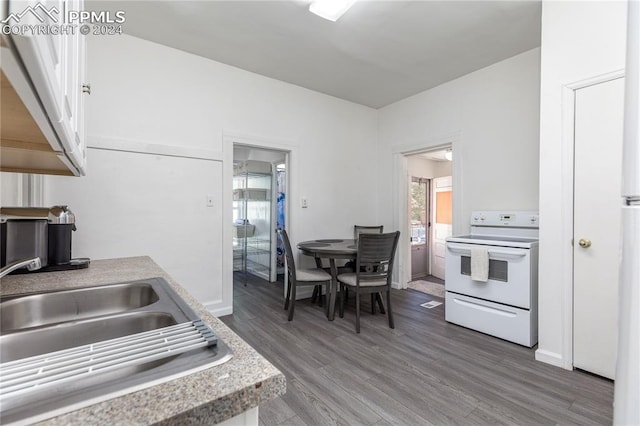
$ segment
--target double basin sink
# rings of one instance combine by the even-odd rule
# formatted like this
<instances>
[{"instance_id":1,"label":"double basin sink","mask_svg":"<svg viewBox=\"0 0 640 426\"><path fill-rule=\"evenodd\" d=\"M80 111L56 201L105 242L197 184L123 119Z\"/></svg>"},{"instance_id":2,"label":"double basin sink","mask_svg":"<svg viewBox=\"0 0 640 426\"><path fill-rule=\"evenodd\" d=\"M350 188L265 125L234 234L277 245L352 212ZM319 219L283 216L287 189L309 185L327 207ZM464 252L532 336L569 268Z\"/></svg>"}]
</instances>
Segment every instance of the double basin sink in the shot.
<instances>
[{"instance_id":1,"label":"double basin sink","mask_svg":"<svg viewBox=\"0 0 640 426\"><path fill-rule=\"evenodd\" d=\"M229 349L161 277L144 280L85 288L9 296L0 299L0 414L3 424L31 422L41 420L79 408L142 389L226 362L233 355Z\"/></svg>"}]
</instances>

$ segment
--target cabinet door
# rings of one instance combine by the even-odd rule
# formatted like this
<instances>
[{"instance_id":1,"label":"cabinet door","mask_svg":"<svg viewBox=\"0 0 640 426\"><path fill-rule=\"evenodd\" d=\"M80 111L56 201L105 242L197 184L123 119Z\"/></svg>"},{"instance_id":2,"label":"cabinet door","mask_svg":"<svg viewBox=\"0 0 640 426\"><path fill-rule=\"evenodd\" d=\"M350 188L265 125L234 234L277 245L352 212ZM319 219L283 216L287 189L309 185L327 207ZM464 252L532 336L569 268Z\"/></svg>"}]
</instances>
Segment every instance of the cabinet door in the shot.
<instances>
[{"instance_id":1,"label":"cabinet door","mask_svg":"<svg viewBox=\"0 0 640 426\"><path fill-rule=\"evenodd\" d=\"M64 11L82 10L84 6L83 0L62 0L20 1L12 0L9 4L11 13L18 17L20 25L38 25L48 27L57 27L60 31L50 31L40 34L27 33L23 35L11 35L25 68L56 134L58 139L49 141L55 151L64 151L67 157L80 174L84 174L85 160L84 119L84 102L82 88L85 77L85 39L76 26L73 30L65 21Z\"/></svg>"},{"instance_id":2,"label":"cabinet door","mask_svg":"<svg viewBox=\"0 0 640 426\"><path fill-rule=\"evenodd\" d=\"M63 94L63 117L61 121L66 137L70 142L70 154L74 163L80 170L82 175L85 163L84 113L84 97L82 86L85 81L85 36L76 31L76 33L65 36L66 60L64 65L65 83ZM80 0L64 0L66 10L82 10L84 3Z\"/></svg>"},{"instance_id":3,"label":"cabinet door","mask_svg":"<svg viewBox=\"0 0 640 426\"><path fill-rule=\"evenodd\" d=\"M86 83L86 38L80 34L78 44L77 71L76 90L75 99L76 97L75 112L76 110L75 131L78 151L78 167L82 175L85 175L86 159L86 148L85 125L85 100L88 94L83 92L83 87Z\"/></svg>"},{"instance_id":4,"label":"cabinet door","mask_svg":"<svg viewBox=\"0 0 640 426\"><path fill-rule=\"evenodd\" d=\"M65 81L64 65L65 61L65 37L61 34L38 34L26 33L22 35L12 35L11 38L15 43L21 58L44 106L48 116L53 123L58 122L62 119L62 93L64 89ZM61 24L63 5L63 0L23 1L11 0L9 4L10 13L20 17L19 25L48 26Z\"/></svg>"}]
</instances>

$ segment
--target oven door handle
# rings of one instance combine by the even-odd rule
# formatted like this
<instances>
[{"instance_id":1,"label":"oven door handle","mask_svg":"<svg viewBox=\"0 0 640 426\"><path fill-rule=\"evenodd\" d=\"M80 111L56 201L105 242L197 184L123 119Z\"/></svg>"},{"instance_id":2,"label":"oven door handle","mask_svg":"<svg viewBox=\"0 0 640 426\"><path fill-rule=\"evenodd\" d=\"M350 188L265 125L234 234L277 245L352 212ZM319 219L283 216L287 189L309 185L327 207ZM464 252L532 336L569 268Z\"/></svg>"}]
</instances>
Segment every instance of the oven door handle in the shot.
<instances>
[{"instance_id":1,"label":"oven door handle","mask_svg":"<svg viewBox=\"0 0 640 426\"><path fill-rule=\"evenodd\" d=\"M494 248L489 248L488 251L490 257L492 256L505 259L525 257L527 253L527 249L512 249L502 250ZM447 249L453 253L461 255L471 256L471 247L468 245L453 243L447 243Z\"/></svg>"},{"instance_id":2,"label":"oven door handle","mask_svg":"<svg viewBox=\"0 0 640 426\"><path fill-rule=\"evenodd\" d=\"M516 313L508 311L503 309L499 309L477 303L461 300L457 298L453 298L453 302L469 308L479 310L485 312L502 316L511 317L516 317L517 315Z\"/></svg>"}]
</instances>

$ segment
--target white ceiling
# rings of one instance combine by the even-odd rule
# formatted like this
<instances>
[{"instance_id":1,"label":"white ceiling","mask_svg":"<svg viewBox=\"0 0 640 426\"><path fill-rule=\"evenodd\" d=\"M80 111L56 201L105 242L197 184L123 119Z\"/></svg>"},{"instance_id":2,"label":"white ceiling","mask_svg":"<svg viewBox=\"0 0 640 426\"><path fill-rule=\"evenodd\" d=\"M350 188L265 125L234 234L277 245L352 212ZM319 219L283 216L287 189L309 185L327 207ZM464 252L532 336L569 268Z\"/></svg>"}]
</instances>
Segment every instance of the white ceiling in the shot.
<instances>
[{"instance_id":1,"label":"white ceiling","mask_svg":"<svg viewBox=\"0 0 640 426\"><path fill-rule=\"evenodd\" d=\"M539 0L465 1L390 1L360 0L337 22L328 21L308 12L309 0L271 1L93 1L87 1L87 10L122 10L126 12L125 33L205 57L263 75L367 106L378 108L410 96L540 45L541 4Z\"/></svg>"}]
</instances>

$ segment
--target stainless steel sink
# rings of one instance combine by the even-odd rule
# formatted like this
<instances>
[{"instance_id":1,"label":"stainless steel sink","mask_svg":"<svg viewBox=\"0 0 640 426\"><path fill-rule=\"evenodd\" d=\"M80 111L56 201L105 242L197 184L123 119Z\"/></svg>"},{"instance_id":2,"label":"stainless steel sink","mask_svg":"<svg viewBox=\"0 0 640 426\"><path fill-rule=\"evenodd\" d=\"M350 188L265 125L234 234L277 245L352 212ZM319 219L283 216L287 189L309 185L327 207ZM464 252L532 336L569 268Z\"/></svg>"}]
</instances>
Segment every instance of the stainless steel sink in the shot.
<instances>
[{"instance_id":1,"label":"stainless steel sink","mask_svg":"<svg viewBox=\"0 0 640 426\"><path fill-rule=\"evenodd\" d=\"M15 422L33 422L182 376L226 362L232 355L230 350L200 319L162 278L152 279L73 290L65 290L1 298L0 305L2 323L0 339L0 413L3 425Z\"/></svg>"},{"instance_id":2,"label":"stainless steel sink","mask_svg":"<svg viewBox=\"0 0 640 426\"><path fill-rule=\"evenodd\" d=\"M67 290L29 295L6 300L0 301L0 329L2 333L13 330L18 329L75 320L127 311L149 305L158 301L158 295L150 284L144 283L128 283L90 288Z\"/></svg>"},{"instance_id":3,"label":"stainless steel sink","mask_svg":"<svg viewBox=\"0 0 640 426\"><path fill-rule=\"evenodd\" d=\"M0 358L3 363L97 342L103 341L165 327L176 324L174 317L168 313L152 312L137 312L131 313L73 321L61 323L54 327L40 327L28 329L21 332L5 334L0 337Z\"/></svg>"}]
</instances>

